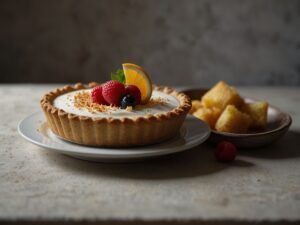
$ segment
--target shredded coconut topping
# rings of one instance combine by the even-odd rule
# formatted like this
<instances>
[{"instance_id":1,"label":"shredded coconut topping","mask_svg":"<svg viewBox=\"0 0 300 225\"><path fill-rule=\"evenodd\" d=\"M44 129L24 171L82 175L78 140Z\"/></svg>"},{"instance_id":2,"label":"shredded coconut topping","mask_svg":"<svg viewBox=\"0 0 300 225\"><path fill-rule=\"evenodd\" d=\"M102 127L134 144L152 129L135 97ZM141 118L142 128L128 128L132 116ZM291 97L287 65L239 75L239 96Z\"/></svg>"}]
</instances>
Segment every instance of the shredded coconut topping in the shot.
<instances>
[{"instance_id":1,"label":"shredded coconut topping","mask_svg":"<svg viewBox=\"0 0 300 225\"><path fill-rule=\"evenodd\" d=\"M105 105L102 105L95 103L92 102L91 99L89 92L83 91L79 92L74 96L74 105L75 107L80 109L84 108L93 113L94 112L102 112L113 111L117 109L117 107Z\"/></svg>"},{"instance_id":2,"label":"shredded coconut topping","mask_svg":"<svg viewBox=\"0 0 300 225\"><path fill-rule=\"evenodd\" d=\"M159 97L155 98L152 97L146 105L149 107L152 107L158 105L165 105L167 103L167 99Z\"/></svg>"}]
</instances>

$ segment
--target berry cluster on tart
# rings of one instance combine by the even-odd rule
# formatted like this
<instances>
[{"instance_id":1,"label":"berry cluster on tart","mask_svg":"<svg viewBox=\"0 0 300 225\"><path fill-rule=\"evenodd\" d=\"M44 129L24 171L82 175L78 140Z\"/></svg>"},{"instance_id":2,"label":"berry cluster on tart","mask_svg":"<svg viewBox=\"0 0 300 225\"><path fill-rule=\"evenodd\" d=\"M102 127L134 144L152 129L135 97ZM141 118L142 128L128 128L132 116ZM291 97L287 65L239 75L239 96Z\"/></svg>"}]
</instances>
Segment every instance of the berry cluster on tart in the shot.
<instances>
[{"instance_id":1,"label":"berry cluster on tart","mask_svg":"<svg viewBox=\"0 0 300 225\"><path fill-rule=\"evenodd\" d=\"M138 87L134 85L129 85L125 86L120 82L116 80L112 80L100 85L96 85L98 86L94 87L91 93L91 99L93 103L96 103L102 105L108 105L122 107L120 108L125 109L128 107L133 107L137 105L141 104L141 93Z\"/></svg>"},{"instance_id":2,"label":"berry cluster on tart","mask_svg":"<svg viewBox=\"0 0 300 225\"><path fill-rule=\"evenodd\" d=\"M75 143L95 146L118 147L124 147L153 144L161 142L173 137L178 133L183 122L191 107L190 99L184 94L167 87L161 87L153 85L146 71L134 64L123 64L123 69L112 75L112 80L106 82L102 84L94 82L84 85L80 83L70 86L63 87L50 92L44 95L41 101L41 106L46 117L47 123L52 132L61 138Z\"/></svg>"}]
</instances>

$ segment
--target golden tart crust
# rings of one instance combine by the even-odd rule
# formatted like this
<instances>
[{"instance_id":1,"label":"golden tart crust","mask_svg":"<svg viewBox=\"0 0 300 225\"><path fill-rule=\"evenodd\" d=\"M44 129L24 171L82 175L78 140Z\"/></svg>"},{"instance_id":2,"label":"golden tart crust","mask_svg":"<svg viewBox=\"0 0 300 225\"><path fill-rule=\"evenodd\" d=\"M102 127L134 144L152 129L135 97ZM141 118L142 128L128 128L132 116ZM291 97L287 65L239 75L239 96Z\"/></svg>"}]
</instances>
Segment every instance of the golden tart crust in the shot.
<instances>
[{"instance_id":1,"label":"golden tart crust","mask_svg":"<svg viewBox=\"0 0 300 225\"><path fill-rule=\"evenodd\" d=\"M182 125L185 118L191 107L191 100L184 94L167 87L153 86L153 89L174 96L179 102L179 106L165 113L135 117L126 117L120 118L108 117L102 118L82 116L67 112L54 106L53 102L55 98L63 94L74 91L84 89L91 88L99 84L92 81L88 86L78 83L73 86L66 86L62 88L59 88L44 95L40 102L43 111L46 117L47 123L52 132L63 139L80 144L96 146L113 147L124 147L146 145L158 143L168 139L176 135Z\"/></svg>"}]
</instances>

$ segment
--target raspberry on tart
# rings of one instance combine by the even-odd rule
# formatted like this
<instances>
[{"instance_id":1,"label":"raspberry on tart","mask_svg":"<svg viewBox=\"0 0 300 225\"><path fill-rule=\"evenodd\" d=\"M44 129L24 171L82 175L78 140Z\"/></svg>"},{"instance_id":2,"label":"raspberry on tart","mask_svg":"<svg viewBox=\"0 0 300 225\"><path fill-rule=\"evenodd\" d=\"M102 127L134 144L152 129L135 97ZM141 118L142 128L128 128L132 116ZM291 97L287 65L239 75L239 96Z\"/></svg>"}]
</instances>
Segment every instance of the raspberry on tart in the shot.
<instances>
[{"instance_id":1,"label":"raspberry on tart","mask_svg":"<svg viewBox=\"0 0 300 225\"><path fill-rule=\"evenodd\" d=\"M120 104L121 99L125 94L125 86L121 82L114 80L112 80L107 82L102 85L102 94L106 102L110 104L115 106L119 106Z\"/></svg>"},{"instance_id":2,"label":"raspberry on tart","mask_svg":"<svg viewBox=\"0 0 300 225\"><path fill-rule=\"evenodd\" d=\"M134 97L136 104L136 105L141 104L141 93L138 87L134 85L127 85L125 88L125 93L130 95Z\"/></svg>"},{"instance_id":3,"label":"raspberry on tart","mask_svg":"<svg viewBox=\"0 0 300 225\"><path fill-rule=\"evenodd\" d=\"M107 103L102 94L102 86L100 85L98 85L92 89L91 94L92 102L95 103L105 105L107 105Z\"/></svg>"}]
</instances>

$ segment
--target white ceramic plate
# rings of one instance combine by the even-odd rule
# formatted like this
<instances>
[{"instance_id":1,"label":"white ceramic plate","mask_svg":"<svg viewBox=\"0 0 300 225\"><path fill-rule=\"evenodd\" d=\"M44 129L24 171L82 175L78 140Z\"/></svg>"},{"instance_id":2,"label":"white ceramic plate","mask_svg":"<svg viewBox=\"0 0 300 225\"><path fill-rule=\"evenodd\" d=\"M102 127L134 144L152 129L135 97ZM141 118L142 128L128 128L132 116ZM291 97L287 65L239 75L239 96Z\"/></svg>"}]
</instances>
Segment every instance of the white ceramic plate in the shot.
<instances>
[{"instance_id":1,"label":"white ceramic plate","mask_svg":"<svg viewBox=\"0 0 300 225\"><path fill-rule=\"evenodd\" d=\"M177 136L167 141L158 144L140 147L124 148L105 148L85 146L76 144L62 140L52 133L45 123L44 115L40 111L27 117L20 122L18 128L19 133L27 140L37 145L47 149L77 158L93 161L106 162L120 162L144 160L150 158L161 156L187 150L204 142L210 136L210 130L205 123L191 116L187 117L182 128Z\"/></svg>"}]
</instances>

